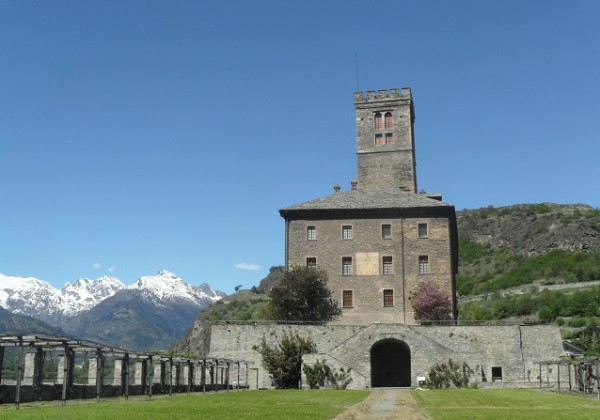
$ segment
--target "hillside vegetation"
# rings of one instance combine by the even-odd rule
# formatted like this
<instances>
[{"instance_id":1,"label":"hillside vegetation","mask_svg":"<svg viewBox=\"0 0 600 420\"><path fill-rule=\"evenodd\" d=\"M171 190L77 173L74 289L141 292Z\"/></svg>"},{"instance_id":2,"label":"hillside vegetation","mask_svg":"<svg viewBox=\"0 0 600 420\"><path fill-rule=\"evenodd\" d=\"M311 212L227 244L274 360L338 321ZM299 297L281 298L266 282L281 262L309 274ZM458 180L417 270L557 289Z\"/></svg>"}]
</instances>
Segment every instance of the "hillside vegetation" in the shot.
<instances>
[{"instance_id":1,"label":"hillside vegetation","mask_svg":"<svg viewBox=\"0 0 600 420\"><path fill-rule=\"evenodd\" d=\"M551 321L559 318L559 323L567 321L577 327L587 323L582 317L592 318L600 316L600 288L593 283L586 283L600 280L600 211L583 205L531 204L496 208L491 207L475 210L464 210L457 213L459 240L459 274L457 278L457 293L461 302L459 312L462 320L496 320L514 317L524 317L531 321ZM582 285L589 285L585 289L581 290Z\"/></svg>"}]
</instances>

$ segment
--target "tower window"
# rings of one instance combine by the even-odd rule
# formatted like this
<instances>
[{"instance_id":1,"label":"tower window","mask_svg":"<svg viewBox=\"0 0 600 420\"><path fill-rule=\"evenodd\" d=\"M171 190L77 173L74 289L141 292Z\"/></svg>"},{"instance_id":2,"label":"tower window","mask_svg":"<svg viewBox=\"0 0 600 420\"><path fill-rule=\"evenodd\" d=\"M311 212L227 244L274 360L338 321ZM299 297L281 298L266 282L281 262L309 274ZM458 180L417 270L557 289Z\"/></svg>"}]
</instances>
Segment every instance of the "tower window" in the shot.
<instances>
[{"instance_id":1,"label":"tower window","mask_svg":"<svg viewBox=\"0 0 600 420\"><path fill-rule=\"evenodd\" d=\"M393 270L392 257L390 256L385 256L382 258L383 266L383 274L386 275L391 275L393 274Z\"/></svg>"},{"instance_id":2,"label":"tower window","mask_svg":"<svg viewBox=\"0 0 600 420\"><path fill-rule=\"evenodd\" d=\"M344 225L343 227L342 225L342 239L347 240L353 239L352 238L352 226L348 225Z\"/></svg>"},{"instance_id":3,"label":"tower window","mask_svg":"<svg viewBox=\"0 0 600 420\"><path fill-rule=\"evenodd\" d=\"M418 234L419 238L428 238L428 227L427 223L421 223L419 224L418 225Z\"/></svg>"},{"instance_id":4,"label":"tower window","mask_svg":"<svg viewBox=\"0 0 600 420\"><path fill-rule=\"evenodd\" d=\"M391 129L393 125L393 118L391 112L387 112L385 115L385 128L387 129Z\"/></svg>"},{"instance_id":5,"label":"tower window","mask_svg":"<svg viewBox=\"0 0 600 420\"><path fill-rule=\"evenodd\" d=\"M382 130L383 128L383 121L381 113L377 112L379 113L376 113L374 118L375 130Z\"/></svg>"},{"instance_id":6,"label":"tower window","mask_svg":"<svg viewBox=\"0 0 600 420\"><path fill-rule=\"evenodd\" d=\"M429 272L429 261L428 256L419 256L419 274L423 275L424 274L428 274Z\"/></svg>"},{"instance_id":7,"label":"tower window","mask_svg":"<svg viewBox=\"0 0 600 420\"><path fill-rule=\"evenodd\" d=\"M351 290L343 290L342 293L342 307L353 307L353 291Z\"/></svg>"},{"instance_id":8,"label":"tower window","mask_svg":"<svg viewBox=\"0 0 600 420\"><path fill-rule=\"evenodd\" d=\"M316 227L314 226L308 226L307 229L307 240L316 240Z\"/></svg>"},{"instance_id":9,"label":"tower window","mask_svg":"<svg viewBox=\"0 0 600 420\"><path fill-rule=\"evenodd\" d=\"M307 263L307 268L312 269L316 269L317 267L317 261L316 257L309 257L306 259Z\"/></svg>"},{"instance_id":10,"label":"tower window","mask_svg":"<svg viewBox=\"0 0 600 420\"><path fill-rule=\"evenodd\" d=\"M382 227L382 239L391 239L392 235L391 225L389 224L383 224Z\"/></svg>"},{"instance_id":11,"label":"tower window","mask_svg":"<svg viewBox=\"0 0 600 420\"><path fill-rule=\"evenodd\" d=\"M383 292L383 306L386 307L393 307L394 305L394 293L393 289L384 289Z\"/></svg>"},{"instance_id":12,"label":"tower window","mask_svg":"<svg viewBox=\"0 0 600 420\"><path fill-rule=\"evenodd\" d=\"M391 112L386 112L384 118L380 112L376 112L374 116L374 128L376 133L375 135L374 142L375 146L389 145L393 144L393 117Z\"/></svg>"},{"instance_id":13,"label":"tower window","mask_svg":"<svg viewBox=\"0 0 600 420\"><path fill-rule=\"evenodd\" d=\"M342 275L347 276L349 276L353 274L352 260L352 257L343 257L342 260Z\"/></svg>"}]
</instances>

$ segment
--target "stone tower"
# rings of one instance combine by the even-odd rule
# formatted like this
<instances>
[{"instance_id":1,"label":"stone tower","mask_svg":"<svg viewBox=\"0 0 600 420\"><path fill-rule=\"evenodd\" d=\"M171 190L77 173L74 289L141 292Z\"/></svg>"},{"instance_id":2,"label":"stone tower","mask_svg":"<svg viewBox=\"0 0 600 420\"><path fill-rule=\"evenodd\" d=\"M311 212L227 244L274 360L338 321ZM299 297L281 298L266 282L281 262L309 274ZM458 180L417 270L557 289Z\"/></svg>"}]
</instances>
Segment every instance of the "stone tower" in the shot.
<instances>
[{"instance_id":1,"label":"stone tower","mask_svg":"<svg viewBox=\"0 0 600 420\"><path fill-rule=\"evenodd\" d=\"M416 168L414 145L414 111L412 95L410 88L404 88L400 91L396 89L373 91L367 91L366 95L361 92L355 92L354 99L356 114L357 144L357 152L359 188L367 190L383 190L398 189L404 192L417 193Z\"/></svg>"}]
</instances>

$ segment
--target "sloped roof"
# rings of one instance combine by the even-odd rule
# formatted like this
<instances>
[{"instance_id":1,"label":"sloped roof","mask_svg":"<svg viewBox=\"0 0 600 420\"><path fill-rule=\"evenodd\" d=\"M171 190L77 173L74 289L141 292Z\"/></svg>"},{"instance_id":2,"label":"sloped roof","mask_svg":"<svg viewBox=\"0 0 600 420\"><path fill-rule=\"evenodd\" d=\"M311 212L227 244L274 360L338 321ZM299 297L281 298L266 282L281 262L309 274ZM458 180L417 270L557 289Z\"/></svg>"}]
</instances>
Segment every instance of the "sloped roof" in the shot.
<instances>
[{"instance_id":1,"label":"sloped roof","mask_svg":"<svg viewBox=\"0 0 600 420\"><path fill-rule=\"evenodd\" d=\"M290 206L280 210L282 212L301 210L347 210L370 209L426 208L445 207L452 207L452 205L429 197L427 194L419 194L409 193L398 190L386 190L382 191L372 190L362 190L359 189L334 193L331 195Z\"/></svg>"}]
</instances>

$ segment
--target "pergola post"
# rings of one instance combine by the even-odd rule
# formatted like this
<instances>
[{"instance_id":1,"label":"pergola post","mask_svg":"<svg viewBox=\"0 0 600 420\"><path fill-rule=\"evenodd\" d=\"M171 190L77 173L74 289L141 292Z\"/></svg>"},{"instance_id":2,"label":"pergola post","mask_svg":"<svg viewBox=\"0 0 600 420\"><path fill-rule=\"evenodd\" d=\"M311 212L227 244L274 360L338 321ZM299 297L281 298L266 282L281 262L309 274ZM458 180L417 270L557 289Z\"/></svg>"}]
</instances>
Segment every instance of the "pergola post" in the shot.
<instances>
[{"instance_id":1,"label":"pergola post","mask_svg":"<svg viewBox=\"0 0 600 420\"><path fill-rule=\"evenodd\" d=\"M123 396L125 397L125 400L128 400L129 392L128 386L129 386L129 373L130 362L129 353L125 353L123 360L123 372L121 384L123 392Z\"/></svg>"},{"instance_id":2,"label":"pergola post","mask_svg":"<svg viewBox=\"0 0 600 420\"><path fill-rule=\"evenodd\" d=\"M152 394L154 382L155 369L153 356L149 356L148 361L147 376L148 374L147 381L146 381L148 385L147 390L147 395L152 398Z\"/></svg>"},{"instance_id":3,"label":"pergola post","mask_svg":"<svg viewBox=\"0 0 600 420\"><path fill-rule=\"evenodd\" d=\"M173 358L171 357L169 357L170 372L169 377L169 396L172 396L173 376L174 375L173 368Z\"/></svg>"},{"instance_id":4,"label":"pergola post","mask_svg":"<svg viewBox=\"0 0 600 420\"><path fill-rule=\"evenodd\" d=\"M67 400L68 392L71 388L73 384L73 374L75 354L73 350L69 346L65 341L64 346L64 352L63 375L62 392L61 399L62 405L65 405Z\"/></svg>"},{"instance_id":5,"label":"pergola post","mask_svg":"<svg viewBox=\"0 0 600 420\"><path fill-rule=\"evenodd\" d=\"M230 362L227 362L225 374L226 375L225 379L226 383L226 388L229 393L230 387Z\"/></svg>"},{"instance_id":6,"label":"pergola post","mask_svg":"<svg viewBox=\"0 0 600 420\"><path fill-rule=\"evenodd\" d=\"M569 394L571 394L572 390L571 372L571 361L568 361L568 378Z\"/></svg>"},{"instance_id":7,"label":"pergola post","mask_svg":"<svg viewBox=\"0 0 600 420\"><path fill-rule=\"evenodd\" d=\"M100 400L102 390L103 378L103 373L104 357L101 348L97 348L96 351L96 395L97 402L101 401Z\"/></svg>"},{"instance_id":8,"label":"pergola post","mask_svg":"<svg viewBox=\"0 0 600 420\"><path fill-rule=\"evenodd\" d=\"M24 348L23 344L22 337L19 337L19 343L20 349L18 362L17 369L16 386L15 395L15 403L17 411L20 407L20 391L22 379L21 380L23 370L24 354Z\"/></svg>"},{"instance_id":9,"label":"pergola post","mask_svg":"<svg viewBox=\"0 0 600 420\"><path fill-rule=\"evenodd\" d=\"M206 391L206 371L207 367L206 363L206 359L205 358L202 362L202 372L201 376L202 388L202 392L205 393Z\"/></svg>"}]
</instances>

